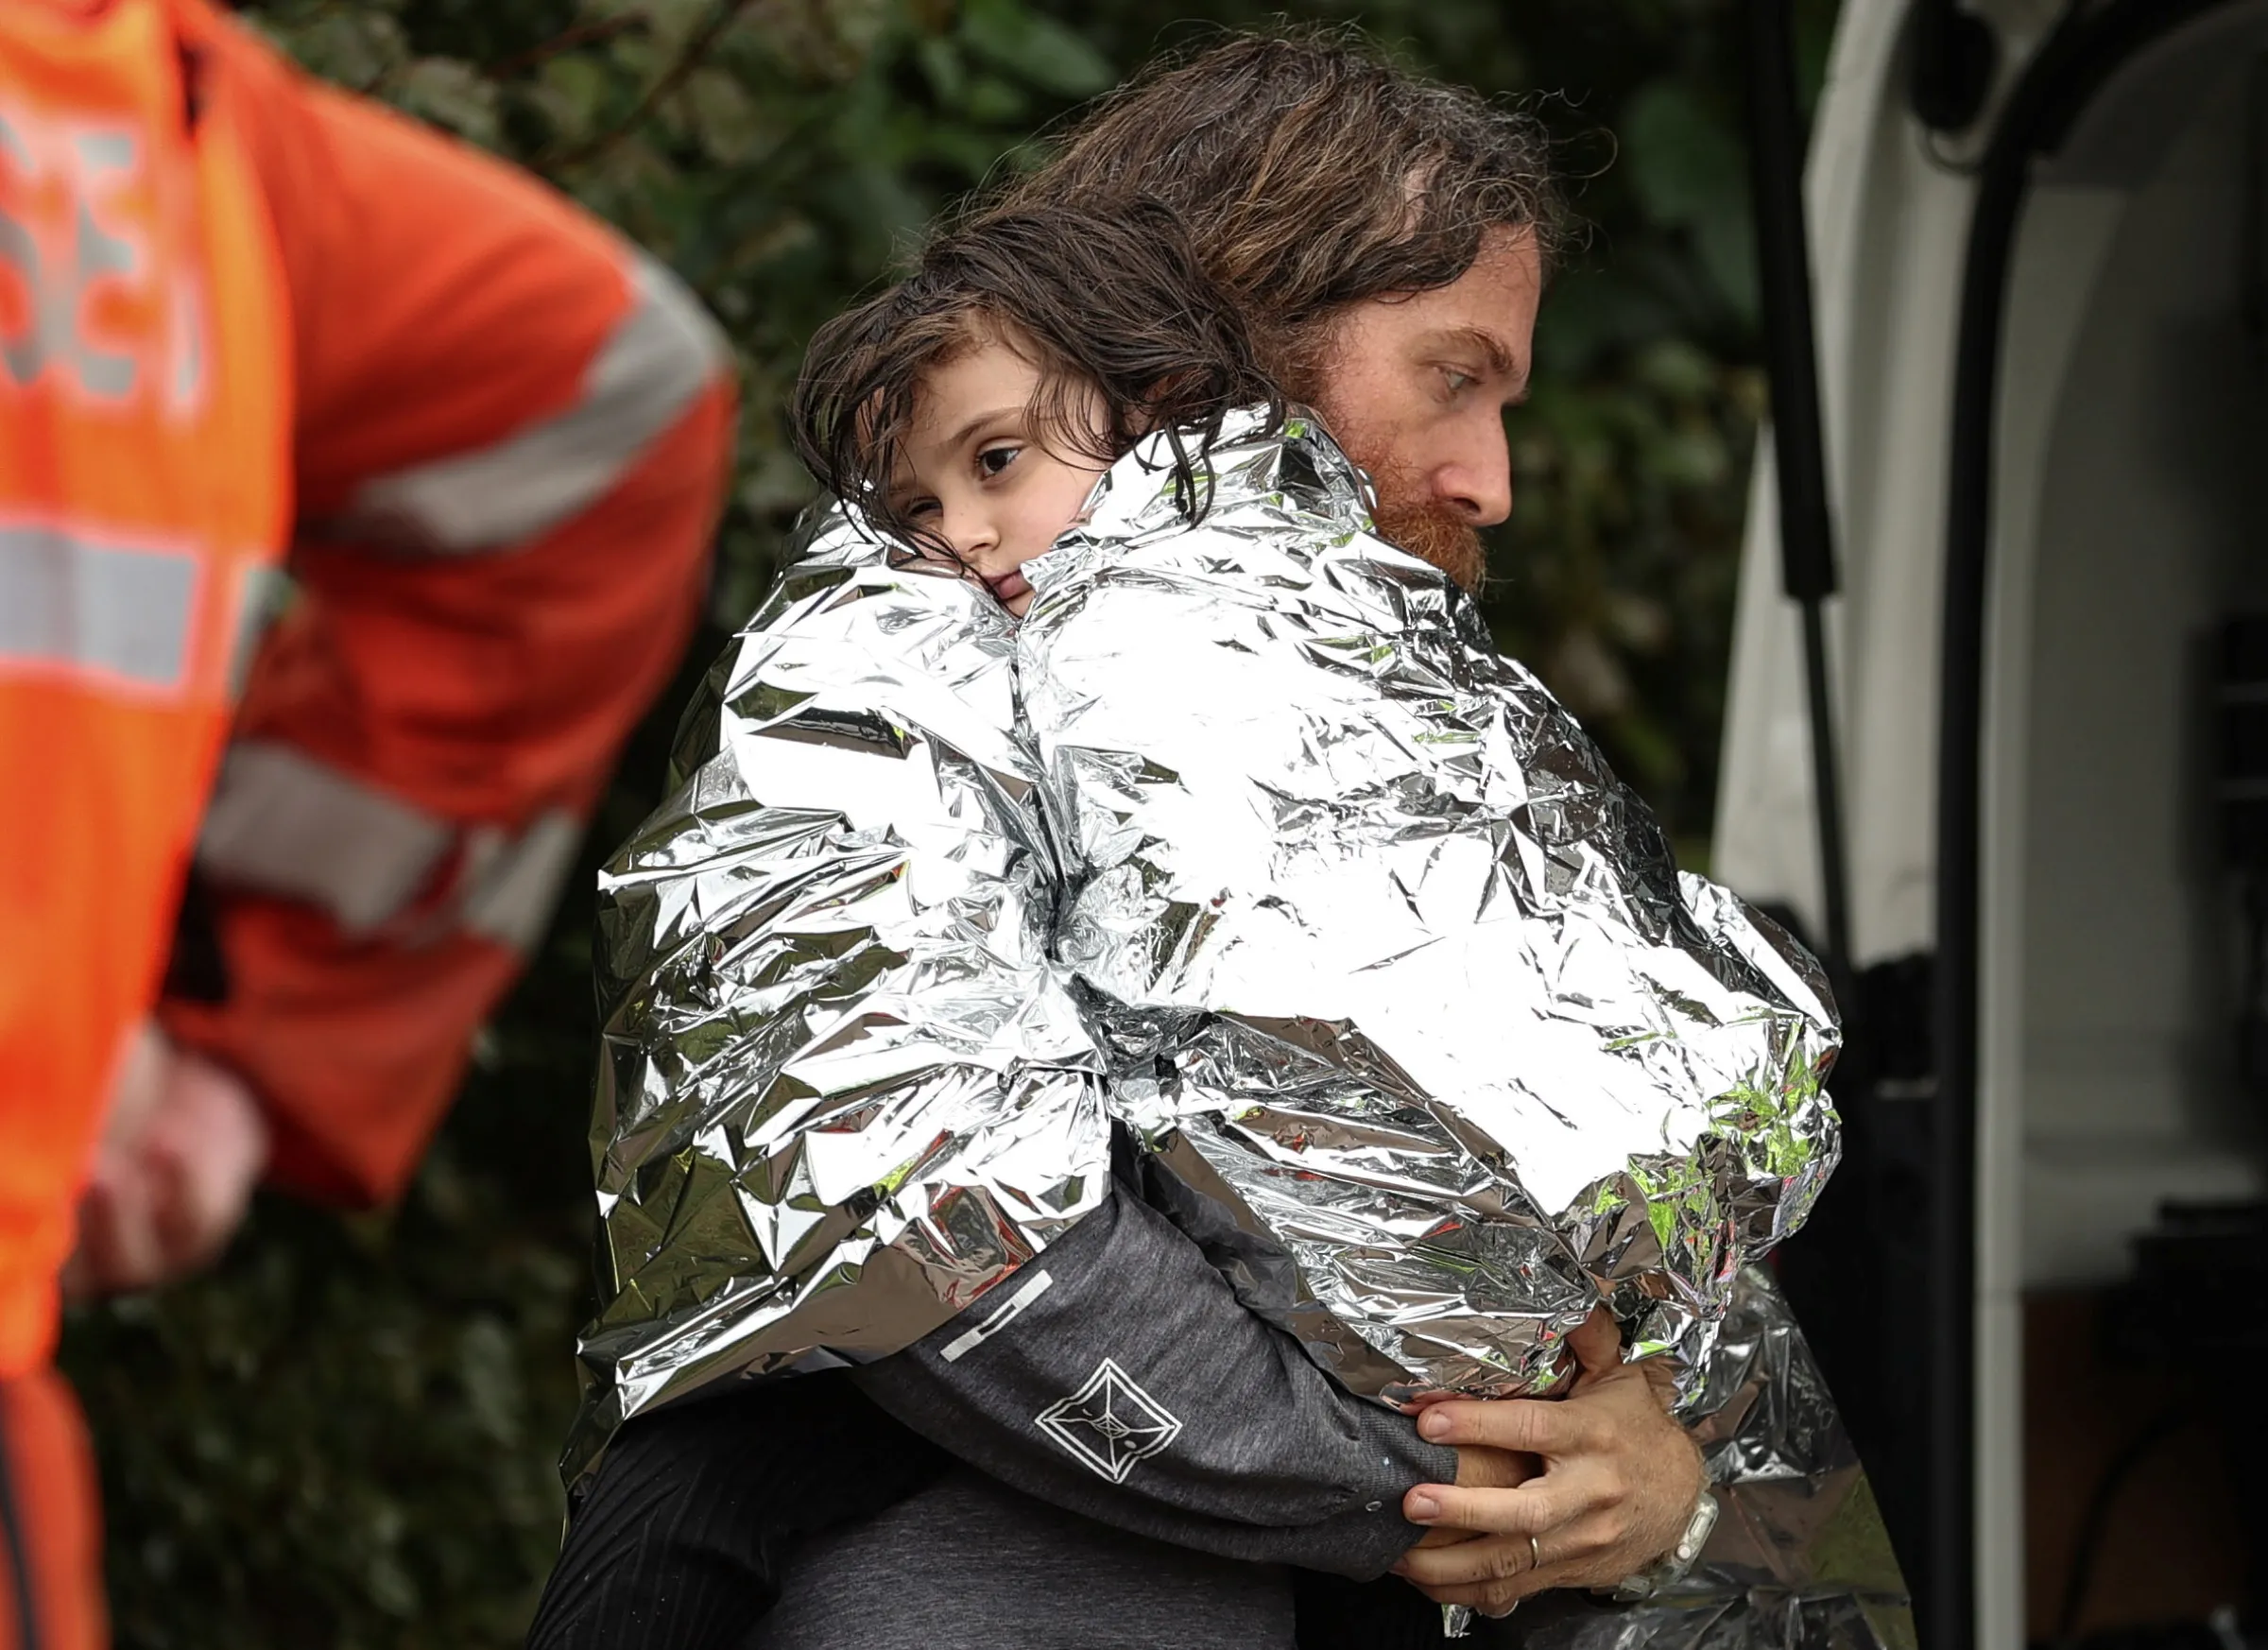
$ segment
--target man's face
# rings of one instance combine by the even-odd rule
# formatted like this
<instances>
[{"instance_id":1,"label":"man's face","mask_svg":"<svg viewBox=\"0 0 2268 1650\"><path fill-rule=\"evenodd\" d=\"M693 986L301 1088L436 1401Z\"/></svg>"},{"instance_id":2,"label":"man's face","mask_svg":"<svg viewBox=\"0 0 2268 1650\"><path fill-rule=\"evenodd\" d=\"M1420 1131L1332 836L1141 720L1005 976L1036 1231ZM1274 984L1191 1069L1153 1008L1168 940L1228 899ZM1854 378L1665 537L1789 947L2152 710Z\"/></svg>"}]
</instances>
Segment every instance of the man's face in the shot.
<instances>
[{"instance_id":1,"label":"man's face","mask_svg":"<svg viewBox=\"0 0 2268 1650\"><path fill-rule=\"evenodd\" d=\"M1478 589L1486 564L1476 529L1503 522L1511 511L1512 487L1503 413L1525 399L1541 282L1540 260L1533 234L1510 229L1490 232L1473 266L1449 287L1355 303L1336 320L1303 390L1350 457L1370 474L1379 491L1378 525L1383 537L1440 568L1469 589Z\"/></svg>"}]
</instances>

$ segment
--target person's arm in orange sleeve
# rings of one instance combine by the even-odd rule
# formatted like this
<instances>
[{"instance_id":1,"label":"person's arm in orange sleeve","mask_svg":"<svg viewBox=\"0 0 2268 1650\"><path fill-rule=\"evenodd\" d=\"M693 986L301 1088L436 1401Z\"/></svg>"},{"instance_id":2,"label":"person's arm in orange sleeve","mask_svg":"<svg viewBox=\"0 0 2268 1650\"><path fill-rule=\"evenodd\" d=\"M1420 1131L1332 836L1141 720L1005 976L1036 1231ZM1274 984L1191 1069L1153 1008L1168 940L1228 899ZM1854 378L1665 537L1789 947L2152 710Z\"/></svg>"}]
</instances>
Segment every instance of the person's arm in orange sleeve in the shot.
<instances>
[{"instance_id":1,"label":"person's arm in orange sleeve","mask_svg":"<svg viewBox=\"0 0 2268 1650\"><path fill-rule=\"evenodd\" d=\"M624 736L672 672L694 619L731 455L732 406L726 348L696 301L655 263L533 180L381 108L307 80L231 26L208 19L202 95L225 100L250 137L283 259L294 321L299 541L289 560L297 595L259 649L198 851L199 874L214 891L228 991L218 1004L167 1002L161 1019L173 1040L243 1075L267 1113L275 1181L333 1202L379 1203L401 1192L460 1081L472 1035L521 971Z\"/></svg>"}]
</instances>

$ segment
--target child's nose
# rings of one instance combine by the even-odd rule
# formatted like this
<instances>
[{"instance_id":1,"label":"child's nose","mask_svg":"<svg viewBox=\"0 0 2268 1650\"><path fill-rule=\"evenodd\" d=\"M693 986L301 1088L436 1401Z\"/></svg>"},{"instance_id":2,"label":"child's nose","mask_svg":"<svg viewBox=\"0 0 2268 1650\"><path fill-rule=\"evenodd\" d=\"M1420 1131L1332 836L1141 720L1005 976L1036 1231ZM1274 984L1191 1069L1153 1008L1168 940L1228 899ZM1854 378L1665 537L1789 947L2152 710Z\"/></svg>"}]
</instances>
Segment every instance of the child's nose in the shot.
<instances>
[{"instance_id":1,"label":"child's nose","mask_svg":"<svg viewBox=\"0 0 2268 1650\"><path fill-rule=\"evenodd\" d=\"M943 525L944 536L956 554L966 558L980 555L995 547L999 536L987 511L964 507L958 509L948 509Z\"/></svg>"}]
</instances>

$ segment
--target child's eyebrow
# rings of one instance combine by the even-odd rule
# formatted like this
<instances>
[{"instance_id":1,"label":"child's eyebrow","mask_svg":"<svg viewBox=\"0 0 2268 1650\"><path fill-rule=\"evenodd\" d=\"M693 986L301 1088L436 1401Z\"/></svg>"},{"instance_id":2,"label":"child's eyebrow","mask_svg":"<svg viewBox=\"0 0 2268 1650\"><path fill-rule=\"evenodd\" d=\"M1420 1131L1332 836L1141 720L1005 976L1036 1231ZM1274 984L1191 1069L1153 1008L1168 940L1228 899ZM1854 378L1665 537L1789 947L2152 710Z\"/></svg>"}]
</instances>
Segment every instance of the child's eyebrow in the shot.
<instances>
[{"instance_id":1,"label":"child's eyebrow","mask_svg":"<svg viewBox=\"0 0 2268 1650\"><path fill-rule=\"evenodd\" d=\"M985 410L966 421L954 434L946 444L948 450L956 450L970 440L981 427L1004 419L1020 414L1025 410L1022 403L1010 405Z\"/></svg>"}]
</instances>

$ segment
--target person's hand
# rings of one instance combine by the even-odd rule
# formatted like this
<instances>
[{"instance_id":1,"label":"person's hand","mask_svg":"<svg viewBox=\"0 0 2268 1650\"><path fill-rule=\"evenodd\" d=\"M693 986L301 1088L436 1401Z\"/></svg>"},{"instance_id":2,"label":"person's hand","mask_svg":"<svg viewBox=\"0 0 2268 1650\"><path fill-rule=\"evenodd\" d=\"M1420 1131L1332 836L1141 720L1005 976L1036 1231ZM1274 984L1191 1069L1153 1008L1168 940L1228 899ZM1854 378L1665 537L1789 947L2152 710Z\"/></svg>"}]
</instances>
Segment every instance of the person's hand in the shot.
<instances>
[{"instance_id":1,"label":"person's hand","mask_svg":"<svg viewBox=\"0 0 2268 1650\"><path fill-rule=\"evenodd\" d=\"M1541 1457L1543 1472L1515 1488L1419 1485L1405 1496L1403 1516L1430 1532L1394 1569L1439 1603L1467 1605L1493 1617L1506 1614L1523 1598L1553 1588L1614 1586L1664 1555L1682 1536L1700 1494L1703 1475L1698 1450L1667 1411L1667 1370L1650 1364L1624 1365L1614 1323L1603 1311L1569 1339L1582 1372L1564 1401L1446 1401L1431 1405L1419 1418L1420 1435L1461 1451L1476 1446ZM1431 1532L1453 1531L1450 1540L1436 1545Z\"/></svg>"},{"instance_id":2,"label":"person's hand","mask_svg":"<svg viewBox=\"0 0 2268 1650\"><path fill-rule=\"evenodd\" d=\"M1457 1463L1456 1484L1460 1488L1516 1488L1543 1471L1542 1462L1535 1456L1482 1445L1469 1445L1456 1448Z\"/></svg>"},{"instance_id":3,"label":"person's hand","mask_svg":"<svg viewBox=\"0 0 2268 1650\"><path fill-rule=\"evenodd\" d=\"M1543 1471L1542 1464L1537 1457L1485 1446L1469 1445L1457 1448L1456 1486L1460 1488L1503 1489L1516 1487ZM1437 1524L1429 1528L1414 1546L1421 1548L1444 1546L1479 1538L1482 1533Z\"/></svg>"},{"instance_id":4,"label":"person's hand","mask_svg":"<svg viewBox=\"0 0 2268 1650\"><path fill-rule=\"evenodd\" d=\"M106 1132L78 1208L78 1247L63 1272L63 1291L74 1298L150 1288L200 1268L218 1254L239 1226L268 1157L268 1134L257 1104L241 1078L200 1057L176 1048L151 1024L138 1031L114 1086Z\"/></svg>"}]
</instances>

